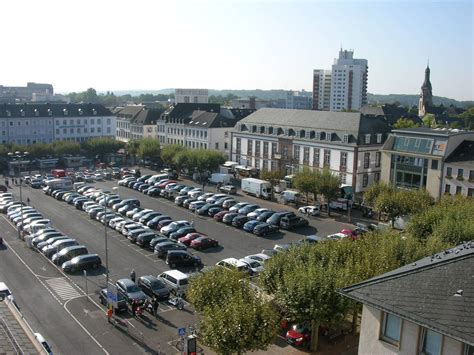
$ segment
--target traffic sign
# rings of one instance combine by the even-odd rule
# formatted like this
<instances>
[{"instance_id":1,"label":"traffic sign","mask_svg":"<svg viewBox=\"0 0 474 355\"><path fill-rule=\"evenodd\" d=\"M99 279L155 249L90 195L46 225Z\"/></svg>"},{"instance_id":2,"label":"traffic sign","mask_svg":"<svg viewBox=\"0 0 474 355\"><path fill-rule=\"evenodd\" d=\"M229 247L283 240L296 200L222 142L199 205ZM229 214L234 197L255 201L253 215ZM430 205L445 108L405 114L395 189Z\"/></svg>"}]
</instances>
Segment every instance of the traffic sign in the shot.
<instances>
[{"instance_id":1,"label":"traffic sign","mask_svg":"<svg viewBox=\"0 0 474 355\"><path fill-rule=\"evenodd\" d=\"M186 329L184 326L183 328L179 328L178 331L178 335L182 337L184 337L186 334Z\"/></svg>"}]
</instances>

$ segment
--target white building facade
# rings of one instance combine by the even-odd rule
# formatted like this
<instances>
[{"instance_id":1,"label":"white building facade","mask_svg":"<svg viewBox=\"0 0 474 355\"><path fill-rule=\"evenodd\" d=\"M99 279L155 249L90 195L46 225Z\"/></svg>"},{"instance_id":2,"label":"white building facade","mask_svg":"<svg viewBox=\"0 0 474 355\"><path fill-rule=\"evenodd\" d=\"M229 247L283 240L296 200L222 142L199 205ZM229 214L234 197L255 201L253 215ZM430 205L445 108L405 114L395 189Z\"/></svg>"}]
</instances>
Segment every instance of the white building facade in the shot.
<instances>
[{"instance_id":1,"label":"white building facade","mask_svg":"<svg viewBox=\"0 0 474 355\"><path fill-rule=\"evenodd\" d=\"M116 112L117 118L117 124L116 139L120 141L127 142L131 140L139 140L145 138L158 138L158 134L156 124L163 110L147 108L145 105L130 105L121 109Z\"/></svg>"},{"instance_id":2,"label":"white building facade","mask_svg":"<svg viewBox=\"0 0 474 355\"><path fill-rule=\"evenodd\" d=\"M209 103L209 96L208 89L175 89L175 104L182 103Z\"/></svg>"},{"instance_id":3,"label":"white building facade","mask_svg":"<svg viewBox=\"0 0 474 355\"><path fill-rule=\"evenodd\" d=\"M96 137L115 137L116 127L116 116L102 105L88 104L5 104L0 106L0 140L2 144L11 143L15 143L25 145L39 143L51 143L54 141L76 141L80 142Z\"/></svg>"},{"instance_id":4,"label":"white building facade","mask_svg":"<svg viewBox=\"0 0 474 355\"><path fill-rule=\"evenodd\" d=\"M335 61L331 71L320 69L314 70L313 75L313 109L318 110L326 110L335 111L350 110L357 111L367 103L368 62L366 59L353 59L353 51L340 49L339 56ZM329 96L329 102L327 101Z\"/></svg>"},{"instance_id":5,"label":"white building facade","mask_svg":"<svg viewBox=\"0 0 474 355\"><path fill-rule=\"evenodd\" d=\"M273 171L279 170L291 175L305 166L315 169L327 168L332 172L340 176L343 184L352 185L355 192L360 193L373 183L379 181L381 169L381 155L379 151L389 132L389 128L386 122L380 117L370 117L355 113L337 113L306 110L295 110L273 109L264 108L250 115L239 122L232 133L231 160L256 169Z\"/></svg>"}]
</instances>

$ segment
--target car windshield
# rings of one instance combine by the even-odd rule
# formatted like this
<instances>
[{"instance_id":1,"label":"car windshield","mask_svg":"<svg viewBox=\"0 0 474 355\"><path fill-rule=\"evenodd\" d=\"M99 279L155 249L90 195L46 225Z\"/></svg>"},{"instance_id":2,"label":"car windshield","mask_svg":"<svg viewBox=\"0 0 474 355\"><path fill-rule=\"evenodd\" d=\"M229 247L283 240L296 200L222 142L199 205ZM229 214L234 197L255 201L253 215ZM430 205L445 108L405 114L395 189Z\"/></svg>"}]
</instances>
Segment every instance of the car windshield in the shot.
<instances>
[{"instance_id":1,"label":"car windshield","mask_svg":"<svg viewBox=\"0 0 474 355\"><path fill-rule=\"evenodd\" d=\"M166 288L166 287L163 283L158 280L154 281L153 280L150 284L151 289L154 290L158 290Z\"/></svg>"},{"instance_id":2,"label":"car windshield","mask_svg":"<svg viewBox=\"0 0 474 355\"><path fill-rule=\"evenodd\" d=\"M292 326L292 329L297 332L300 333L304 333L306 331L306 327L304 325L300 324L296 324Z\"/></svg>"},{"instance_id":3,"label":"car windshield","mask_svg":"<svg viewBox=\"0 0 474 355\"><path fill-rule=\"evenodd\" d=\"M126 290L131 293L132 292L137 292L139 291L138 286L134 284L131 284L127 286Z\"/></svg>"}]
</instances>

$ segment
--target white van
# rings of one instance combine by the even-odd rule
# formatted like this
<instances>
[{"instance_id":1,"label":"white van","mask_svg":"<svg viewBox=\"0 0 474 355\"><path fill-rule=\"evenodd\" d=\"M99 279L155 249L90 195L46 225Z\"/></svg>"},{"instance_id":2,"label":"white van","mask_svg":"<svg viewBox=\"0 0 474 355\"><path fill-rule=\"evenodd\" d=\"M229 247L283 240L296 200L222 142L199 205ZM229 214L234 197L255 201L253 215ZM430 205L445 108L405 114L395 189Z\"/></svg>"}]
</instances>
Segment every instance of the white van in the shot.
<instances>
[{"instance_id":1,"label":"white van","mask_svg":"<svg viewBox=\"0 0 474 355\"><path fill-rule=\"evenodd\" d=\"M290 190L286 190L282 192L281 193L281 198L284 204L292 203L299 204L301 200L301 194L297 191Z\"/></svg>"},{"instance_id":2,"label":"white van","mask_svg":"<svg viewBox=\"0 0 474 355\"><path fill-rule=\"evenodd\" d=\"M164 282L170 290L171 292L176 293L179 291L182 295L186 292L188 284L188 277L189 276L178 270L170 270L162 273L163 274L158 275L158 279Z\"/></svg>"},{"instance_id":3,"label":"white van","mask_svg":"<svg viewBox=\"0 0 474 355\"><path fill-rule=\"evenodd\" d=\"M154 175L145 181L146 184L152 185L156 182L157 182L162 179L166 179L168 178L168 174L167 173L164 173L160 174Z\"/></svg>"}]
</instances>

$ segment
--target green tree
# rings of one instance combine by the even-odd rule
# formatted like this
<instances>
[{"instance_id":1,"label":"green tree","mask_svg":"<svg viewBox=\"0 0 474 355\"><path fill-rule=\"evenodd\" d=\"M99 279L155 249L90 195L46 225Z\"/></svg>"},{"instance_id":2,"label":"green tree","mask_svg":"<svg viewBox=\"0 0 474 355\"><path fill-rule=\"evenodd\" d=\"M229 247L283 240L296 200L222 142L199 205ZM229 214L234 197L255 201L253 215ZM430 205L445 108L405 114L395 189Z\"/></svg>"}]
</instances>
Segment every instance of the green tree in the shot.
<instances>
[{"instance_id":1,"label":"green tree","mask_svg":"<svg viewBox=\"0 0 474 355\"><path fill-rule=\"evenodd\" d=\"M422 117L423 124L427 127L432 128L436 128L437 126L436 120L434 114L428 113L424 115L423 119Z\"/></svg>"},{"instance_id":2,"label":"green tree","mask_svg":"<svg viewBox=\"0 0 474 355\"><path fill-rule=\"evenodd\" d=\"M202 317L199 324L200 334L200 340L219 354L241 354L245 352L256 350L265 350L272 341L276 333L278 317L272 306L266 301L255 293L248 280L242 278L242 273L217 267L191 280L187 293L188 297Z\"/></svg>"},{"instance_id":3,"label":"green tree","mask_svg":"<svg viewBox=\"0 0 474 355\"><path fill-rule=\"evenodd\" d=\"M130 156L132 159L132 164L136 164L136 157L137 157L140 144L141 143L137 140L130 140L127 145L127 151Z\"/></svg>"},{"instance_id":4,"label":"green tree","mask_svg":"<svg viewBox=\"0 0 474 355\"><path fill-rule=\"evenodd\" d=\"M179 153L186 150L185 146L174 144L170 145L165 145L161 150L161 158L165 165L169 166L170 167L175 166L174 160L178 153Z\"/></svg>"},{"instance_id":5,"label":"green tree","mask_svg":"<svg viewBox=\"0 0 474 355\"><path fill-rule=\"evenodd\" d=\"M278 170L273 170L271 171L265 170L260 173L261 180L262 179L268 181L272 187L272 191L271 198L273 201L274 197L274 192L275 186L277 186L280 182L280 180L284 179L284 174L282 171Z\"/></svg>"},{"instance_id":6,"label":"green tree","mask_svg":"<svg viewBox=\"0 0 474 355\"><path fill-rule=\"evenodd\" d=\"M296 173L294 177L294 185L298 190L306 195L306 200L309 201L309 193L315 193L316 187L315 180L316 182L316 176L315 172L310 169L305 167L304 169ZM314 197L316 200L316 195Z\"/></svg>"},{"instance_id":7,"label":"green tree","mask_svg":"<svg viewBox=\"0 0 474 355\"><path fill-rule=\"evenodd\" d=\"M117 151L125 146L125 143L118 141L113 138L105 137L99 137L88 140L83 143L83 148L87 155L92 156L99 156L101 160L104 160L104 155L111 153L116 153Z\"/></svg>"},{"instance_id":8,"label":"green tree","mask_svg":"<svg viewBox=\"0 0 474 355\"><path fill-rule=\"evenodd\" d=\"M316 175L315 182L316 186L315 189L318 193L324 197L325 201L328 205L328 215L330 215L330 210L329 205L330 201L335 199L339 196L341 187L341 181L339 177L333 174L327 169L323 169L322 171L315 171Z\"/></svg>"},{"instance_id":9,"label":"green tree","mask_svg":"<svg viewBox=\"0 0 474 355\"><path fill-rule=\"evenodd\" d=\"M160 159L160 144L158 140L153 138L140 139L137 154L141 159L148 159L154 162L158 162Z\"/></svg>"},{"instance_id":10,"label":"green tree","mask_svg":"<svg viewBox=\"0 0 474 355\"><path fill-rule=\"evenodd\" d=\"M464 127L469 130L470 130L474 129L474 107L471 107L466 110L466 111L458 116L464 120Z\"/></svg>"},{"instance_id":11,"label":"green tree","mask_svg":"<svg viewBox=\"0 0 474 355\"><path fill-rule=\"evenodd\" d=\"M398 119L394 125L395 130L396 129L409 128L419 127L419 124L416 123L410 119L402 117Z\"/></svg>"},{"instance_id":12,"label":"green tree","mask_svg":"<svg viewBox=\"0 0 474 355\"><path fill-rule=\"evenodd\" d=\"M364 205L368 206L373 207L375 206L375 202L378 197L382 192L386 192L390 193L393 192L393 187L390 185L384 182L379 182L372 185L365 191L364 196Z\"/></svg>"}]
</instances>

